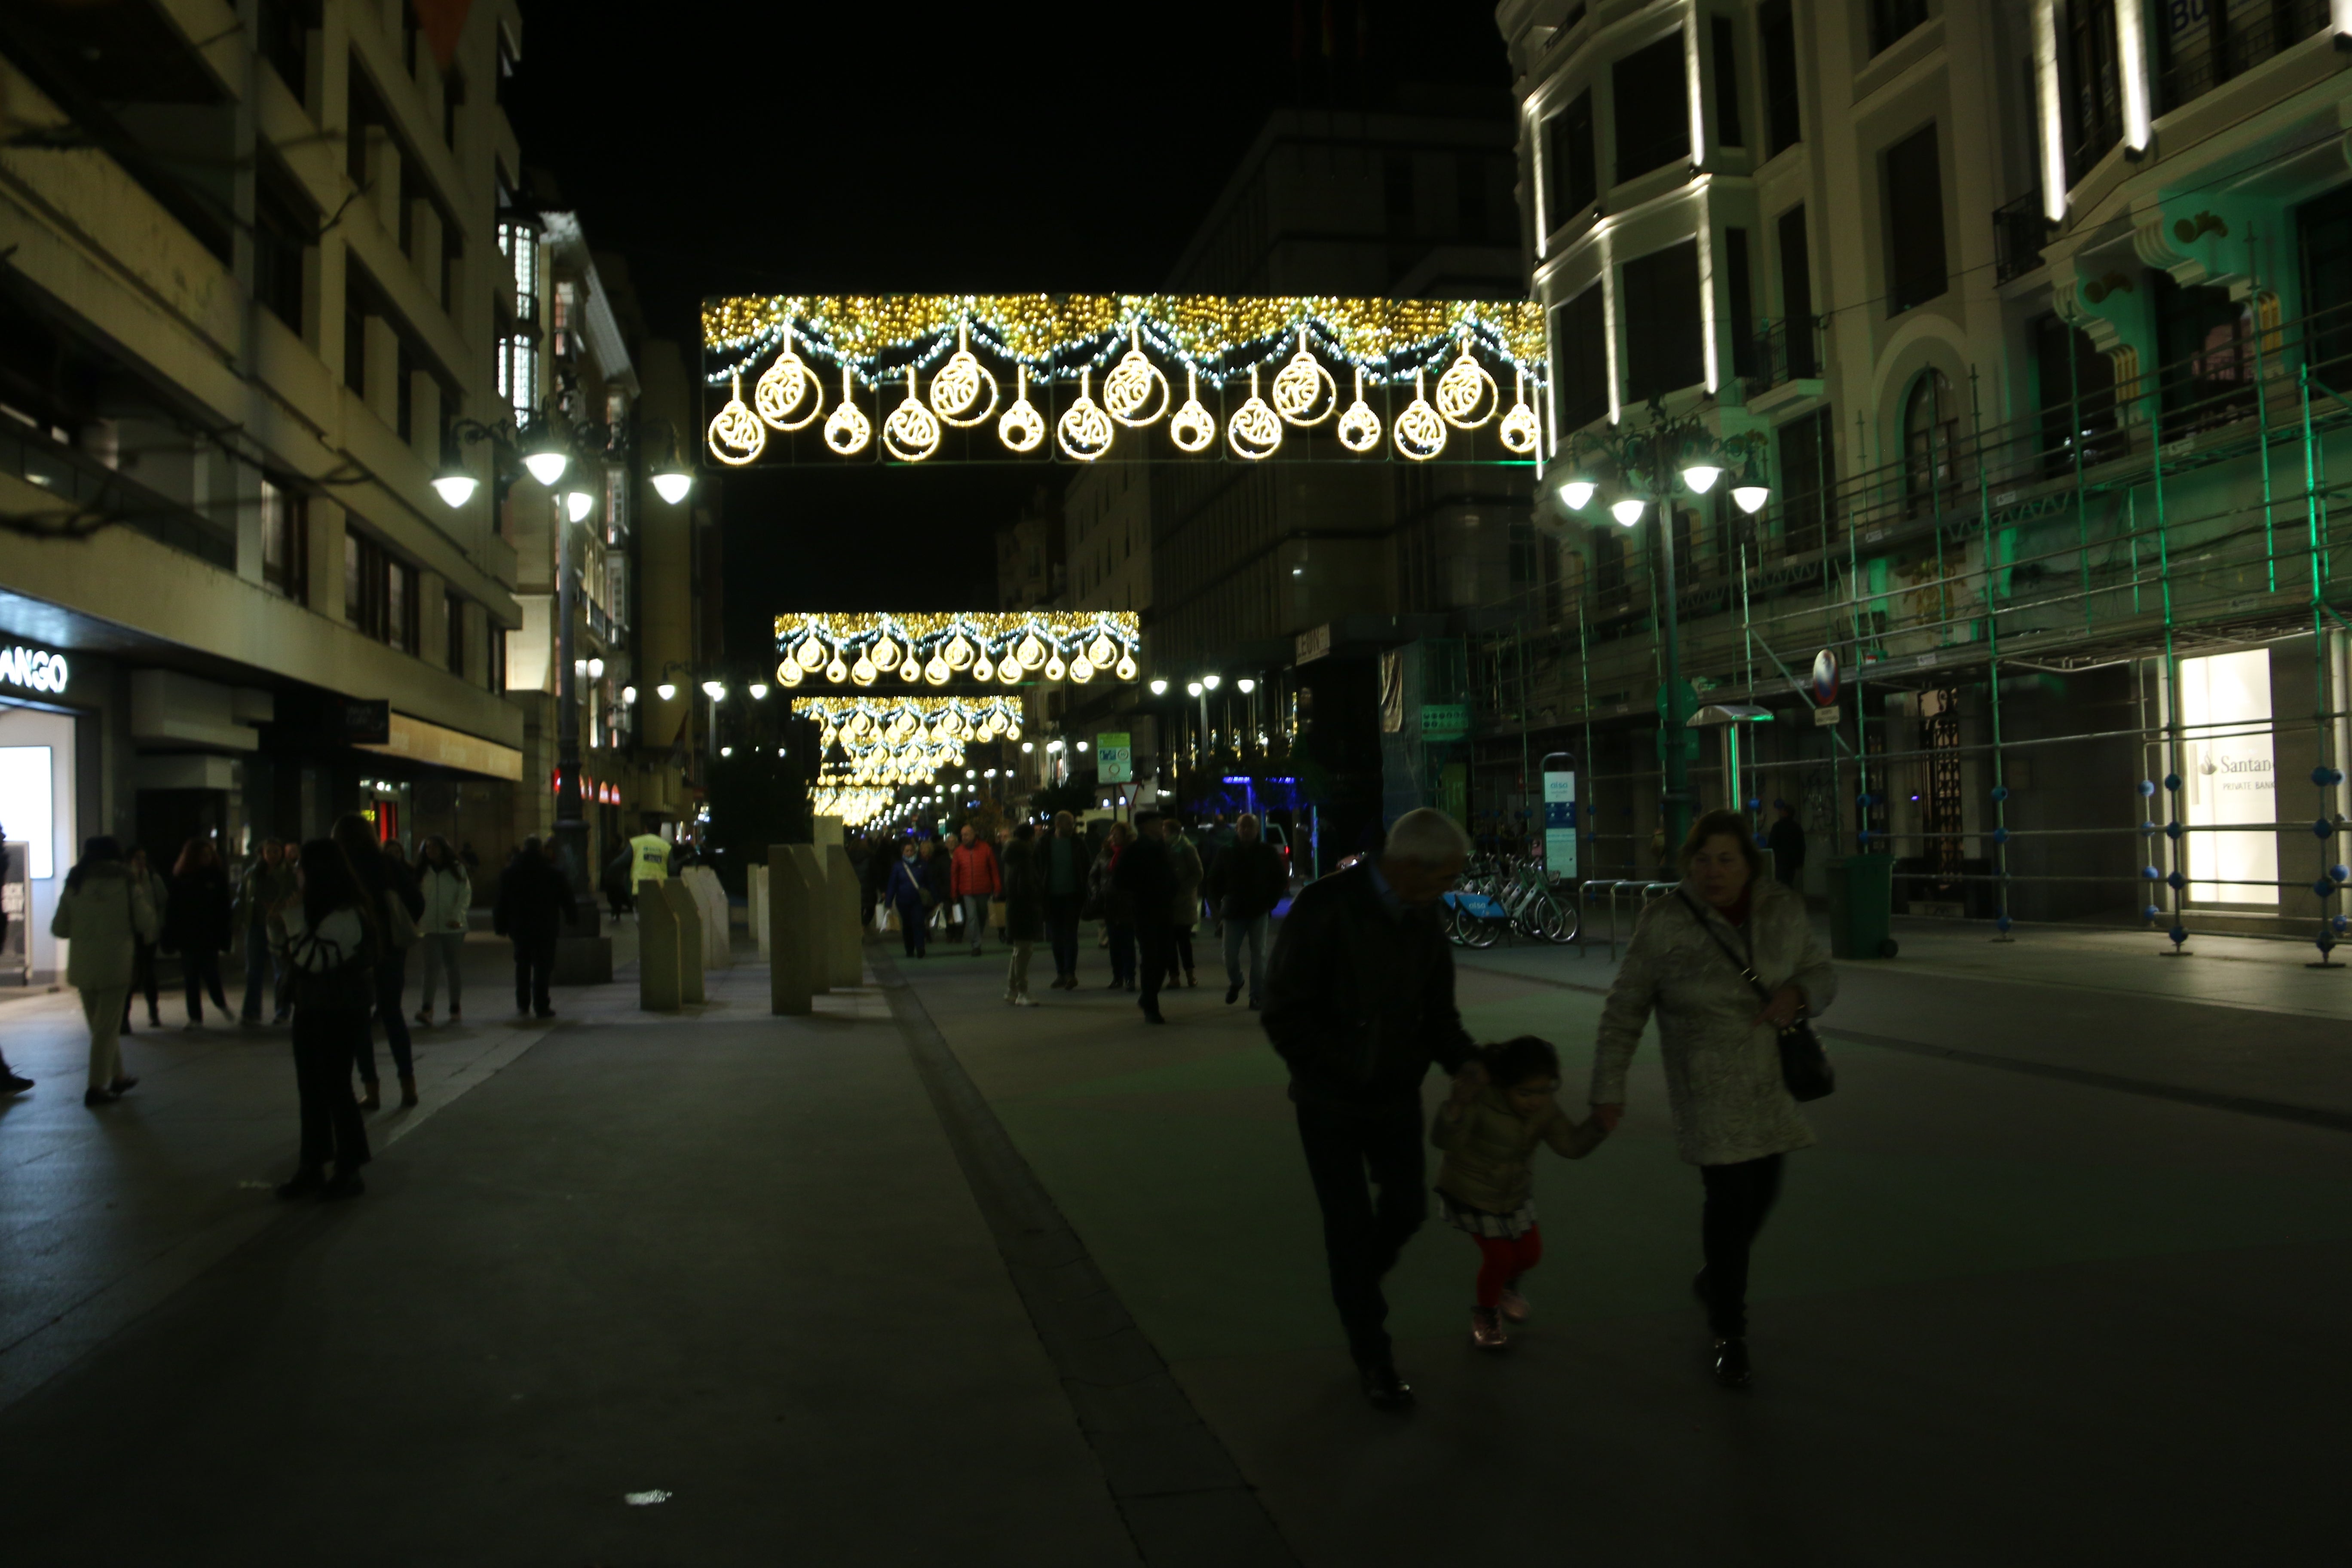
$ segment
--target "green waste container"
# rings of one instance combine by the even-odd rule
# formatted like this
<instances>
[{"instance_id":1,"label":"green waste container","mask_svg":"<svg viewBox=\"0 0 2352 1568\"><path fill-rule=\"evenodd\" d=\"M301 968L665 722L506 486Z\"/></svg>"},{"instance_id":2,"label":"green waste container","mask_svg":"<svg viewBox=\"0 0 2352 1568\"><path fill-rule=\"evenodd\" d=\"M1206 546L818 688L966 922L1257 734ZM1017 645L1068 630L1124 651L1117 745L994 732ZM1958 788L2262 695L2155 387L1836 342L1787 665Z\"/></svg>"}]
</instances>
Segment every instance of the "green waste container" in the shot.
<instances>
[{"instance_id":1,"label":"green waste container","mask_svg":"<svg viewBox=\"0 0 2352 1568\"><path fill-rule=\"evenodd\" d=\"M1898 949L1891 930L1894 856L1881 854L1859 854L1830 861L1827 869L1832 957L1842 959L1877 959L1895 957Z\"/></svg>"}]
</instances>

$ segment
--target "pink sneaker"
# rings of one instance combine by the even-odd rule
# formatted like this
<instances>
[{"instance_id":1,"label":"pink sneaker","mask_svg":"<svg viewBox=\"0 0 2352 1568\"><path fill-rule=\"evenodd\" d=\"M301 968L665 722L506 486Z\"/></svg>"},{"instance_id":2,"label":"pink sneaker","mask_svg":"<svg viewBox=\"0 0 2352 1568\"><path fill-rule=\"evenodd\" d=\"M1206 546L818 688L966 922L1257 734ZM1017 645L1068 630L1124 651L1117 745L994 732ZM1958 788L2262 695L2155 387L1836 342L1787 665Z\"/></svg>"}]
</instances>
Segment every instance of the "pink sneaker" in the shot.
<instances>
[{"instance_id":1,"label":"pink sneaker","mask_svg":"<svg viewBox=\"0 0 2352 1568\"><path fill-rule=\"evenodd\" d=\"M1515 1288L1506 1288L1500 1295L1499 1310L1502 1317L1513 1324L1523 1323L1529 1318L1531 1310L1529 1303Z\"/></svg>"}]
</instances>

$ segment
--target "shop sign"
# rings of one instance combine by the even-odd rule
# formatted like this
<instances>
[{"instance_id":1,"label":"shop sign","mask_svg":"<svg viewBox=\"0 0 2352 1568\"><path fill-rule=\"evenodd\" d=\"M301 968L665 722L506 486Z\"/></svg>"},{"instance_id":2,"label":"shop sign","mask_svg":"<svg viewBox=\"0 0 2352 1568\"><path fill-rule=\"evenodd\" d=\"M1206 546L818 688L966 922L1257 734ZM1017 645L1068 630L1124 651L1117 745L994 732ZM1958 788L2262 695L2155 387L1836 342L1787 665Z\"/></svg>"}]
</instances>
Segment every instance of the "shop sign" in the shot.
<instances>
[{"instance_id":1,"label":"shop sign","mask_svg":"<svg viewBox=\"0 0 2352 1568\"><path fill-rule=\"evenodd\" d=\"M342 739L344 743L355 746L384 746L390 742L391 714L388 700L345 700L341 704Z\"/></svg>"},{"instance_id":2,"label":"shop sign","mask_svg":"<svg viewBox=\"0 0 2352 1568\"><path fill-rule=\"evenodd\" d=\"M1332 644L1332 626L1328 623L1296 635L1295 643L1295 664L1302 665L1326 657L1330 654Z\"/></svg>"},{"instance_id":3,"label":"shop sign","mask_svg":"<svg viewBox=\"0 0 2352 1568\"><path fill-rule=\"evenodd\" d=\"M0 681L23 690L46 694L63 694L70 673L64 656L30 646L17 645L0 649Z\"/></svg>"}]
</instances>

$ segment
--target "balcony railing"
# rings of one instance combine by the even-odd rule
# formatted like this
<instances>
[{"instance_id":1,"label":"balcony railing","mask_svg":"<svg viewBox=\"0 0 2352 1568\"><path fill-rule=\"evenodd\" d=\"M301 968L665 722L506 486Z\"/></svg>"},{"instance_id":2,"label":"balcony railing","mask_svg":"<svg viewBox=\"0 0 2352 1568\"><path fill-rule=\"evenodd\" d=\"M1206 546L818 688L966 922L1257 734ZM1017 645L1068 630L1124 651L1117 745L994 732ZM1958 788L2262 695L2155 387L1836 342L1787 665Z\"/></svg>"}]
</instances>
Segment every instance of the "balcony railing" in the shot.
<instances>
[{"instance_id":1,"label":"balcony railing","mask_svg":"<svg viewBox=\"0 0 2352 1568\"><path fill-rule=\"evenodd\" d=\"M2041 267L2050 226L2039 193L2029 193L1994 210L1993 218L1995 232L1997 281L2005 283Z\"/></svg>"},{"instance_id":2,"label":"balcony railing","mask_svg":"<svg viewBox=\"0 0 2352 1568\"><path fill-rule=\"evenodd\" d=\"M1758 322L1753 340L1754 374L1748 378L1748 391L1750 397L1790 381L1819 378L1822 362L1822 317L1809 315Z\"/></svg>"},{"instance_id":3,"label":"balcony railing","mask_svg":"<svg viewBox=\"0 0 2352 1568\"><path fill-rule=\"evenodd\" d=\"M218 520L124 477L80 450L58 443L12 420L0 419L0 471L22 479L55 496L57 521L82 528L120 525L231 573L236 568L236 532L234 523Z\"/></svg>"}]
</instances>

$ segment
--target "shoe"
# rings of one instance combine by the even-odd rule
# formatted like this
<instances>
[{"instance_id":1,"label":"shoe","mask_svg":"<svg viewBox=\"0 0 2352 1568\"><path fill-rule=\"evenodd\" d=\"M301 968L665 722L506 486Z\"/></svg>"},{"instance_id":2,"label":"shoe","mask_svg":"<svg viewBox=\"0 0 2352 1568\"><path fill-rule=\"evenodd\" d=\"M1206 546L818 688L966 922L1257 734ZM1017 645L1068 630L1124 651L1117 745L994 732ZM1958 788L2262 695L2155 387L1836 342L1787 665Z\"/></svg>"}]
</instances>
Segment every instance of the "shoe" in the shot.
<instances>
[{"instance_id":1,"label":"shoe","mask_svg":"<svg viewBox=\"0 0 2352 1568\"><path fill-rule=\"evenodd\" d=\"M205 1026L202 1018L193 1018L184 1023L184 1029L193 1031L205 1029Z\"/></svg>"},{"instance_id":2,"label":"shoe","mask_svg":"<svg viewBox=\"0 0 2352 1568\"><path fill-rule=\"evenodd\" d=\"M1509 1339L1497 1309L1474 1306L1472 1316L1472 1339L1474 1346L1481 1351L1496 1352L1507 1349Z\"/></svg>"},{"instance_id":3,"label":"shoe","mask_svg":"<svg viewBox=\"0 0 2352 1568\"><path fill-rule=\"evenodd\" d=\"M258 1028L263 1026L261 1019L257 1016L241 1016L239 1021L242 1027L248 1028Z\"/></svg>"},{"instance_id":4,"label":"shoe","mask_svg":"<svg viewBox=\"0 0 2352 1568\"><path fill-rule=\"evenodd\" d=\"M1506 1287L1501 1295L1498 1310L1504 1319L1514 1324L1524 1323L1531 1314L1530 1305L1515 1287Z\"/></svg>"},{"instance_id":5,"label":"shoe","mask_svg":"<svg viewBox=\"0 0 2352 1568\"><path fill-rule=\"evenodd\" d=\"M1242 988L1241 984L1237 983L1230 984L1226 989L1224 996L1224 1004L1231 1006L1239 997Z\"/></svg>"},{"instance_id":6,"label":"shoe","mask_svg":"<svg viewBox=\"0 0 2352 1568\"><path fill-rule=\"evenodd\" d=\"M30 1090L34 1086L34 1081L12 1071L0 1071L0 1094L16 1094Z\"/></svg>"},{"instance_id":7,"label":"shoe","mask_svg":"<svg viewBox=\"0 0 2352 1568\"><path fill-rule=\"evenodd\" d=\"M379 1109L381 1104L380 1087L377 1082L368 1081L363 1084L362 1091L358 1100L358 1108L364 1112Z\"/></svg>"},{"instance_id":8,"label":"shoe","mask_svg":"<svg viewBox=\"0 0 2352 1568\"><path fill-rule=\"evenodd\" d=\"M1188 971L1184 973L1183 984L1186 988L1197 988L1197 983L1192 971Z\"/></svg>"},{"instance_id":9,"label":"shoe","mask_svg":"<svg viewBox=\"0 0 2352 1568\"><path fill-rule=\"evenodd\" d=\"M275 1195L281 1200L290 1201L320 1193L326 1184L322 1171L316 1168L306 1168L299 1171L288 1182L280 1184L275 1189Z\"/></svg>"},{"instance_id":10,"label":"shoe","mask_svg":"<svg viewBox=\"0 0 2352 1568\"><path fill-rule=\"evenodd\" d=\"M137 1086L139 1079L135 1077L125 1075L118 1075L110 1085L110 1092L119 1098Z\"/></svg>"},{"instance_id":11,"label":"shoe","mask_svg":"<svg viewBox=\"0 0 2352 1568\"><path fill-rule=\"evenodd\" d=\"M159 1013L151 1009L150 1023L150 1028L161 1029L162 1026Z\"/></svg>"},{"instance_id":12,"label":"shoe","mask_svg":"<svg viewBox=\"0 0 2352 1568\"><path fill-rule=\"evenodd\" d=\"M1260 1003L1255 999L1252 999L1248 1005L1248 1009L1252 1011L1260 1011Z\"/></svg>"},{"instance_id":13,"label":"shoe","mask_svg":"<svg viewBox=\"0 0 2352 1568\"><path fill-rule=\"evenodd\" d=\"M326 1201L338 1201L355 1197L364 1193L364 1183L356 1171L349 1173L341 1173L324 1183L320 1191L320 1196Z\"/></svg>"},{"instance_id":14,"label":"shoe","mask_svg":"<svg viewBox=\"0 0 2352 1568\"><path fill-rule=\"evenodd\" d=\"M273 1026L284 1026L289 1022L291 1016L290 1012L280 1012L274 1015L270 1021Z\"/></svg>"},{"instance_id":15,"label":"shoe","mask_svg":"<svg viewBox=\"0 0 2352 1568\"><path fill-rule=\"evenodd\" d=\"M419 1103L415 1077L411 1074L399 1075L399 1082L401 1092L400 1104L404 1107L415 1107Z\"/></svg>"},{"instance_id":16,"label":"shoe","mask_svg":"<svg viewBox=\"0 0 2352 1568\"><path fill-rule=\"evenodd\" d=\"M1039 1005L1037 1002L1024 993L1013 999L1013 1005L1019 1007L1035 1007Z\"/></svg>"},{"instance_id":17,"label":"shoe","mask_svg":"<svg viewBox=\"0 0 2352 1568\"><path fill-rule=\"evenodd\" d=\"M1126 983L1116 978L1108 983L1105 988L1118 990L1127 989Z\"/></svg>"},{"instance_id":18,"label":"shoe","mask_svg":"<svg viewBox=\"0 0 2352 1568\"><path fill-rule=\"evenodd\" d=\"M462 1015L459 1007L454 1005L450 1007L447 1016L447 1023L451 1026L456 1026L461 1022Z\"/></svg>"},{"instance_id":19,"label":"shoe","mask_svg":"<svg viewBox=\"0 0 2352 1568\"><path fill-rule=\"evenodd\" d=\"M1360 1385L1365 1396L1374 1408L1385 1411L1403 1412L1412 1410L1417 1403L1410 1386L1390 1364L1360 1367Z\"/></svg>"},{"instance_id":20,"label":"shoe","mask_svg":"<svg viewBox=\"0 0 2352 1568\"><path fill-rule=\"evenodd\" d=\"M433 1022L431 1008L423 1008L413 1016L413 1022L420 1026L429 1028Z\"/></svg>"},{"instance_id":21,"label":"shoe","mask_svg":"<svg viewBox=\"0 0 2352 1568\"><path fill-rule=\"evenodd\" d=\"M536 1010L534 1014L535 1017L541 1020L553 1019L556 1016L555 1011L551 1007L548 1008Z\"/></svg>"},{"instance_id":22,"label":"shoe","mask_svg":"<svg viewBox=\"0 0 2352 1568\"><path fill-rule=\"evenodd\" d=\"M135 1033L131 1019L126 1016L121 1026L119 1033L127 1036Z\"/></svg>"},{"instance_id":23,"label":"shoe","mask_svg":"<svg viewBox=\"0 0 2352 1568\"><path fill-rule=\"evenodd\" d=\"M1751 1366L1744 1338L1716 1341L1713 1354L1714 1376L1718 1384L1727 1388L1742 1388L1750 1383Z\"/></svg>"},{"instance_id":24,"label":"shoe","mask_svg":"<svg viewBox=\"0 0 2352 1568\"><path fill-rule=\"evenodd\" d=\"M118 1097L109 1089L90 1089L85 1091L84 1103L86 1108L94 1108L98 1106L113 1103Z\"/></svg>"},{"instance_id":25,"label":"shoe","mask_svg":"<svg viewBox=\"0 0 2352 1568\"><path fill-rule=\"evenodd\" d=\"M1150 1025L1163 1025L1167 1022L1163 1016L1157 1008L1143 1010L1144 1020Z\"/></svg>"}]
</instances>

